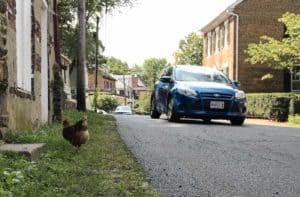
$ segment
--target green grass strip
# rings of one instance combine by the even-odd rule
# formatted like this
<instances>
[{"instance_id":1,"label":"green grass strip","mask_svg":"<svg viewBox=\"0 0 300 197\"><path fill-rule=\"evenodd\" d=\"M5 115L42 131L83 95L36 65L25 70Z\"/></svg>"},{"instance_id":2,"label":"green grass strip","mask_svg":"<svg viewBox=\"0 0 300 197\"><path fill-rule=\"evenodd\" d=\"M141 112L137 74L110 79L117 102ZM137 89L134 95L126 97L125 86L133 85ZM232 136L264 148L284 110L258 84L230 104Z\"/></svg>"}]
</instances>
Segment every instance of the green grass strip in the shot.
<instances>
[{"instance_id":1,"label":"green grass strip","mask_svg":"<svg viewBox=\"0 0 300 197\"><path fill-rule=\"evenodd\" d=\"M62 137L62 125L56 123L49 126L45 126L35 133L27 133L11 134L8 138L9 141L16 143L47 143L41 159L37 162L30 162L15 154L4 153L0 153L0 196L157 196L157 194L153 189L145 180L144 173L129 151L116 130L116 123L112 116L100 115L91 112L83 113L73 111L64 113L64 117L68 117L73 122L79 120L84 115L88 115L88 129L90 133L90 141L82 146L79 152L76 152L74 147Z\"/></svg>"}]
</instances>

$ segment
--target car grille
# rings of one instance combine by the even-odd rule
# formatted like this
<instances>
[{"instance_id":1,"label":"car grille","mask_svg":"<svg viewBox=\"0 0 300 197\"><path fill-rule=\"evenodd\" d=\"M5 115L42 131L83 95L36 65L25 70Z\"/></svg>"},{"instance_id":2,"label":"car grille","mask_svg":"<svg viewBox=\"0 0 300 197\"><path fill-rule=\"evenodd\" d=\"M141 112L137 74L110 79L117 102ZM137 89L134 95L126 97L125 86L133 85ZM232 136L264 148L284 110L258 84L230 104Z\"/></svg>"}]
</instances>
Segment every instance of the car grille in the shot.
<instances>
[{"instance_id":1,"label":"car grille","mask_svg":"<svg viewBox=\"0 0 300 197\"><path fill-rule=\"evenodd\" d=\"M191 108L193 110L200 110L202 108L201 104L201 100L200 99L196 101L197 102L192 103Z\"/></svg>"},{"instance_id":2,"label":"car grille","mask_svg":"<svg viewBox=\"0 0 300 197\"><path fill-rule=\"evenodd\" d=\"M240 112L240 110L237 104L238 103L233 103L233 105L231 109L232 112Z\"/></svg>"},{"instance_id":3,"label":"car grille","mask_svg":"<svg viewBox=\"0 0 300 197\"><path fill-rule=\"evenodd\" d=\"M228 94L216 93L201 93L201 95L200 93L201 97L212 98L229 99L230 99L234 96L232 94Z\"/></svg>"},{"instance_id":4,"label":"car grille","mask_svg":"<svg viewBox=\"0 0 300 197\"><path fill-rule=\"evenodd\" d=\"M212 100L204 100L204 111L209 112L224 113L228 112L228 109L229 111L231 101L224 101L224 109L211 109L210 106L210 101Z\"/></svg>"}]
</instances>

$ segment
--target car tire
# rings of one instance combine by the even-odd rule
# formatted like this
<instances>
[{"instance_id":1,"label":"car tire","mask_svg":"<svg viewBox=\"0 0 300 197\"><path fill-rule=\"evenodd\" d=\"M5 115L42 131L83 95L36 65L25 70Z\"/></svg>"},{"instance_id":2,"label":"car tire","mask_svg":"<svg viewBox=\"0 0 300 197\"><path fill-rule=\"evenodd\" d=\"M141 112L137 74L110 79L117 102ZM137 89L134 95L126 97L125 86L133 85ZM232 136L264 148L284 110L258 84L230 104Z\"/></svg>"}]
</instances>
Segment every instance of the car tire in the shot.
<instances>
[{"instance_id":1,"label":"car tire","mask_svg":"<svg viewBox=\"0 0 300 197\"><path fill-rule=\"evenodd\" d=\"M161 114L161 113L158 112L156 108L156 105L154 97L151 101L150 113L150 117L153 119L159 119Z\"/></svg>"},{"instance_id":2,"label":"car tire","mask_svg":"<svg viewBox=\"0 0 300 197\"><path fill-rule=\"evenodd\" d=\"M173 104L173 99L169 99L167 106L167 117L169 122L177 122L181 119L180 118L176 112L174 111Z\"/></svg>"},{"instance_id":3,"label":"car tire","mask_svg":"<svg viewBox=\"0 0 300 197\"><path fill-rule=\"evenodd\" d=\"M240 126L243 125L244 121L245 121L245 117L237 117L239 118L234 118L230 119L231 124L234 125Z\"/></svg>"}]
</instances>

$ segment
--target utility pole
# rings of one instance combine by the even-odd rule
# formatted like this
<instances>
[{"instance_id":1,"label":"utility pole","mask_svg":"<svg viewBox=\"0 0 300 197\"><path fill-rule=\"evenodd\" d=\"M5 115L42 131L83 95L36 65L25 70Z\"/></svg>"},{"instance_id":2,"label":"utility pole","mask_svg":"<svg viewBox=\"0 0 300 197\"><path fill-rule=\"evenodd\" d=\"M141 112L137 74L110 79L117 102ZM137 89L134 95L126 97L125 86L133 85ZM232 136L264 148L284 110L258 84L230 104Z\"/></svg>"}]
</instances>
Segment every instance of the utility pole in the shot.
<instances>
[{"instance_id":1,"label":"utility pole","mask_svg":"<svg viewBox=\"0 0 300 197\"><path fill-rule=\"evenodd\" d=\"M127 101L126 100L126 88L125 77L125 73L123 73L123 77L124 89L124 104L125 106Z\"/></svg>"},{"instance_id":2,"label":"utility pole","mask_svg":"<svg viewBox=\"0 0 300 197\"><path fill-rule=\"evenodd\" d=\"M95 62L95 91L98 86L98 52L99 44L98 35L99 31L98 33L99 25L99 16L97 16L96 21L96 38L95 36L96 40L96 47Z\"/></svg>"},{"instance_id":3,"label":"utility pole","mask_svg":"<svg viewBox=\"0 0 300 197\"><path fill-rule=\"evenodd\" d=\"M97 91L98 85L98 58L99 42L98 35L99 31L98 33L99 25L99 16L97 16L96 19L96 33L95 40L96 44L95 59L95 84L94 99L94 103L95 107L94 111L97 112L97 108L98 94L98 89Z\"/></svg>"},{"instance_id":4,"label":"utility pole","mask_svg":"<svg viewBox=\"0 0 300 197\"><path fill-rule=\"evenodd\" d=\"M86 34L85 29L86 23L85 19L86 15L86 10L85 6L86 4L86 0L79 0L78 3L78 15L79 27L78 25L79 45L78 56L79 60L77 66L77 110L82 111L86 111L86 107L85 86L85 76L86 68L85 70L86 50L86 44L85 46L86 40Z\"/></svg>"}]
</instances>

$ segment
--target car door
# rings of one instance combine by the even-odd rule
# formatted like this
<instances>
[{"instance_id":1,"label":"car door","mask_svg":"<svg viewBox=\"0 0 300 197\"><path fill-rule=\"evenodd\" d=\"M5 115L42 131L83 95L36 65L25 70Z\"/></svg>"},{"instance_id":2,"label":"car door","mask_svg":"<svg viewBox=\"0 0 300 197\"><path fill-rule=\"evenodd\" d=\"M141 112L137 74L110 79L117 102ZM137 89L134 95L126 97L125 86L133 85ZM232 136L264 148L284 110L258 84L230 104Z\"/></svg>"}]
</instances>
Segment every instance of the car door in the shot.
<instances>
[{"instance_id":1,"label":"car door","mask_svg":"<svg viewBox=\"0 0 300 197\"><path fill-rule=\"evenodd\" d=\"M157 98L159 103L159 107L162 112L166 112L167 107L167 103L168 95L172 85L172 81L166 81L162 80L163 77L170 77L172 80L173 72L173 67L169 67L163 75L161 79L159 82L159 85L157 87L158 92L158 96Z\"/></svg>"}]
</instances>

